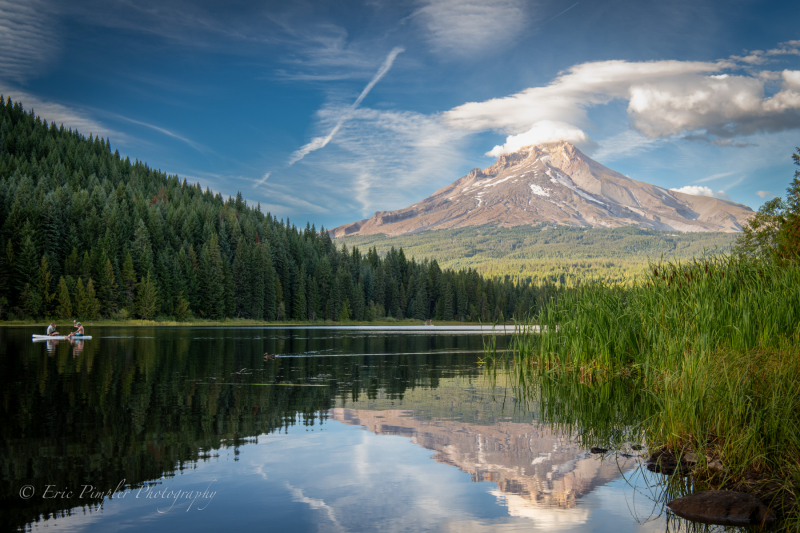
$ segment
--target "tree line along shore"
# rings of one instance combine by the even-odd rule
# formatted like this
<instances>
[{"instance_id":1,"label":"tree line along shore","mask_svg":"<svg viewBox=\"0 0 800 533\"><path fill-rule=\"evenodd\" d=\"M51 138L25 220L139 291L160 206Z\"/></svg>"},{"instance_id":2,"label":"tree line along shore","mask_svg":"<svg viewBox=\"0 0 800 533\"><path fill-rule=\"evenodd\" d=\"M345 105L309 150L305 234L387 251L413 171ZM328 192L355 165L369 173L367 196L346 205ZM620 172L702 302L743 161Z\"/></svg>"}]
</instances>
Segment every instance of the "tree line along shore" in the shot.
<instances>
[{"instance_id":1,"label":"tree line along shore","mask_svg":"<svg viewBox=\"0 0 800 533\"><path fill-rule=\"evenodd\" d=\"M52 318L174 320L236 318L257 321L364 321L402 319L491 322L537 307L558 288L484 277L471 269L441 269L436 261L408 259L402 249L391 249L381 258L374 247L363 255L358 248L337 247L324 229L308 225L301 229L247 204L240 195L227 198L119 155L106 139L88 136L43 120L9 98L0 104L0 320Z\"/></svg>"}]
</instances>

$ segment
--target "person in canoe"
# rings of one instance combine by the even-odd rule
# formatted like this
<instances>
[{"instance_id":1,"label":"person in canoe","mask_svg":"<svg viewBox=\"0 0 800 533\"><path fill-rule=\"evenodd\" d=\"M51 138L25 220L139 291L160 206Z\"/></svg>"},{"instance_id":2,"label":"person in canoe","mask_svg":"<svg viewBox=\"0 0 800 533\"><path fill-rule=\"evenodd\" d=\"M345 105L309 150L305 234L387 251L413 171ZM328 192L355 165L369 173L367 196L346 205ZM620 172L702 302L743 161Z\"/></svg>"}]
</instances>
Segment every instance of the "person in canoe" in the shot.
<instances>
[{"instance_id":1,"label":"person in canoe","mask_svg":"<svg viewBox=\"0 0 800 533\"><path fill-rule=\"evenodd\" d=\"M74 326L78 329L77 330L72 332L67 336L71 337L81 337L85 335L84 329L81 323L80 322L76 322Z\"/></svg>"},{"instance_id":2,"label":"person in canoe","mask_svg":"<svg viewBox=\"0 0 800 533\"><path fill-rule=\"evenodd\" d=\"M56 326L55 322L51 322L47 329L47 333L45 333L49 336L57 336L61 334L56 330Z\"/></svg>"}]
</instances>

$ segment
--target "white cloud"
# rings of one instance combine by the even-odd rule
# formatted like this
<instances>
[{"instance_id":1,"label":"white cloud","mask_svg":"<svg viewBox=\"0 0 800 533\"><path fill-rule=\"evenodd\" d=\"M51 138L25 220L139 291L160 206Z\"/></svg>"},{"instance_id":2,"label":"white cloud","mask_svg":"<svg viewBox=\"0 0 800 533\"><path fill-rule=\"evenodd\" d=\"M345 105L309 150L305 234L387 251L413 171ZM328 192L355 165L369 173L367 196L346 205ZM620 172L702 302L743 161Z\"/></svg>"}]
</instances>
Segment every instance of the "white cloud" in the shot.
<instances>
[{"instance_id":1,"label":"white cloud","mask_svg":"<svg viewBox=\"0 0 800 533\"><path fill-rule=\"evenodd\" d=\"M786 55L800 55L800 40L794 40L778 44L777 48L766 51L759 50L747 51L741 56L731 56L731 60L739 61L751 65L759 65L769 62L771 56Z\"/></svg>"},{"instance_id":2,"label":"white cloud","mask_svg":"<svg viewBox=\"0 0 800 533\"><path fill-rule=\"evenodd\" d=\"M502 154L516 152L521 148L527 146L562 141L567 141L577 145L585 145L592 142L586 133L580 129L562 122L547 120L543 120L534 124L531 129L518 135L507 136L505 144L496 146L485 155L498 157Z\"/></svg>"},{"instance_id":3,"label":"white cloud","mask_svg":"<svg viewBox=\"0 0 800 533\"><path fill-rule=\"evenodd\" d=\"M56 27L50 17L51 7L41 0L28 0L24 2L0 0L0 78L8 80L22 81L37 73L39 68L53 58L57 51Z\"/></svg>"},{"instance_id":4,"label":"white cloud","mask_svg":"<svg viewBox=\"0 0 800 533\"><path fill-rule=\"evenodd\" d=\"M759 196L759 197L767 199L771 199L776 197L776 195L775 195L769 191L760 190L755 193Z\"/></svg>"},{"instance_id":5,"label":"white cloud","mask_svg":"<svg viewBox=\"0 0 800 533\"><path fill-rule=\"evenodd\" d=\"M486 53L512 41L524 30L528 18L523 0L422 0L420 8L410 16L425 27L427 40L435 53L448 57L457 56L472 56Z\"/></svg>"},{"instance_id":6,"label":"white cloud","mask_svg":"<svg viewBox=\"0 0 800 533\"><path fill-rule=\"evenodd\" d=\"M749 144L734 142L730 138L762 132L776 132L800 127L800 71L784 71L773 76L780 82L779 91L765 98L765 85L771 79L762 72L757 75L730 75L725 72L738 67L736 63L726 60L710 62L676 61L672 60L641 62L612 60L580 64L572 67L545 86L533 87L507 97L463 104L444 113L443 118L450 127L471 131L494 130L514 135L527 131L531 125L546 120L565 123L575 128L585 129L591 125L587 115L588 108L618 100L627 101L631 128L648 138L655 139L691 132L691 137L722 146L744 147Z\"/></svg>"},{"instance_id":7,"label":"white cloud","mask_svg":"<svg viewBox=\"0 0 800 533\"><path fill-rule=\"evenodd\" d=\"M402 53L404 49L400 47L395 47L390 52L373 78L362 91L355 101L340 117L338 121L327 136L314 138L308 143L293 153L288 163L290 166L301 160L310 153L326 146L340 129L351 113L356 110L363 100L369 93L378 81L380 81L390 69L398 54Z\"/></svg>"},{"instance_id":8,"label":"white cloud","mask_svg":"<svg viewBox=\"0 0 800 533\"><path fill-rule=\"evenodd\" d=\"M708 187L704 186L689 185L681 188L671 188L670 190L687 194L707 196L726 200L730 200L730 196L723 191L722 190L715 192Z\"/></svg>"},{"instance_id":9,"label":"white cloud","mask_svg":"<svg viewBox=\"0 0 800 533\"><path fill-rule=\"evenodd\" d=\"M634 128L646 135L654 138L696 130L702 130L709 134L725 138L751 134L761 131L778 131L800 127L800 83L797 83L800 73L786 70L782 74L783 81L780 91L770 97L764 98L764 81L756 77L723 75L715 76L682 76L675 79L640 83L630 86L628 112Z\"/></svg>"},{"instance_id":10,"label":"white cloud","mask_svg":"<svg viewBox=\"0 0 800 533\"><path fill-rule=\"evenodd\" d=\"M589 107L608 103L615 99L624 99L629 96L631 87L644 81L655 82L675 79L685 76L719 72L725 67L725 63L711 62L656 61L636 63L618 60L579 64L569 69L546 86L530 88L511 96L464 104L444 113L444 119L454 128L476 131L491 129L513 134L526 130L533 124L542 120L560 121L579 126L588 123L587 111Z\"/></svg>"}]
</instances>

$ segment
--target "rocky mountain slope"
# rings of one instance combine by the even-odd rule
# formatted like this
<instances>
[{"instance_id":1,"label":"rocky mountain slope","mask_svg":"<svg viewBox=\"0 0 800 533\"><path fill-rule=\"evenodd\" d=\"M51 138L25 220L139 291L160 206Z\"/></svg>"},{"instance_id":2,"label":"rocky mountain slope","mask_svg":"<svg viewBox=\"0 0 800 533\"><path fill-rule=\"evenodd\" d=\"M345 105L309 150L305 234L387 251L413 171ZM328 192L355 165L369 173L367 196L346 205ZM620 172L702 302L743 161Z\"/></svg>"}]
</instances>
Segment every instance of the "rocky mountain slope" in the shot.
<instances>
[{"instance_id":1,"label":"rocky mountain slope","mask_svg":"<svg viewBox=\"0 0 800 533\"><path fill-rule=\"evenodd\" d=\"M502 155L494 165L483 170L475 168L467 175L412 206L394 211L378 211L370 218L337 227L330 232L333 237L382 233L393 236L433 229L456 228L491 223L506 227L547 223L611 228L632 225L661 230L675 230L685 232L738 232L754 212L746 206L711 197L690 195L631 179L594 161L567 141L523 148L515 153Z\"/></svg>"}]
</instances>

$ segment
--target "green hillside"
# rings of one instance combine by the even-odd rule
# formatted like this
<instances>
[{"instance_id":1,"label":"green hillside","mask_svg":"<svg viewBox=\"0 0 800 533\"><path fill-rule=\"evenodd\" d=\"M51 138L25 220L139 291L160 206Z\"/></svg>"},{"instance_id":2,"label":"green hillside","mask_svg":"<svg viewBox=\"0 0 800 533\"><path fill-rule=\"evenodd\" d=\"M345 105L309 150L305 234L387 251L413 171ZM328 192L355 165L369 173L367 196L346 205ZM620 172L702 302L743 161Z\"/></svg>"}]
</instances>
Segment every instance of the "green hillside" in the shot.
<instances>
[{"instance_id":1,"label":"green hillside","mask_svg":"<svg viewBox=\"0 0 800 533\"><path fill-rule=\"evenodd\" d=\"M441 269L436 261L416 261L398 248L379 257L375 249L364 255L357 248L335 245L324 230L318 232L312 225L300 229L245 202L239 194L229 198L122 156L105 139L89 137L42 119L18 103L0 98L0 319L63 318L160 319L198 317L215 320L232 317L253 320L370 320L378 318L490 321L527 311L544 300L541 287L482 277L474 271Z\"/></svg>"},{"instance_id":2,"label":"green hillside","mask_svg":"<svg viewBox=\"0 0 800 533\"><path fill-rule=\"evenodd\" d=\"M544 225L503 228L489 225L457 229L430 231L396 237L381 235L355 236L336 239L350 246L375 247L379 254L384 254L392 247L401 247L409 254L419 258L435 259L442 267L455 269L472 268L484 275L495 277L509 276L513 279L529 280L535 284L546 282L560 282L571 285L590 277L601 277L612 282L623 282L644 271L650 259L688 259L702 255L705 250L728 251L737 234L715 233L688 233L656 231L634 227L611 229Z\"/></svg>"}]
</instances>

